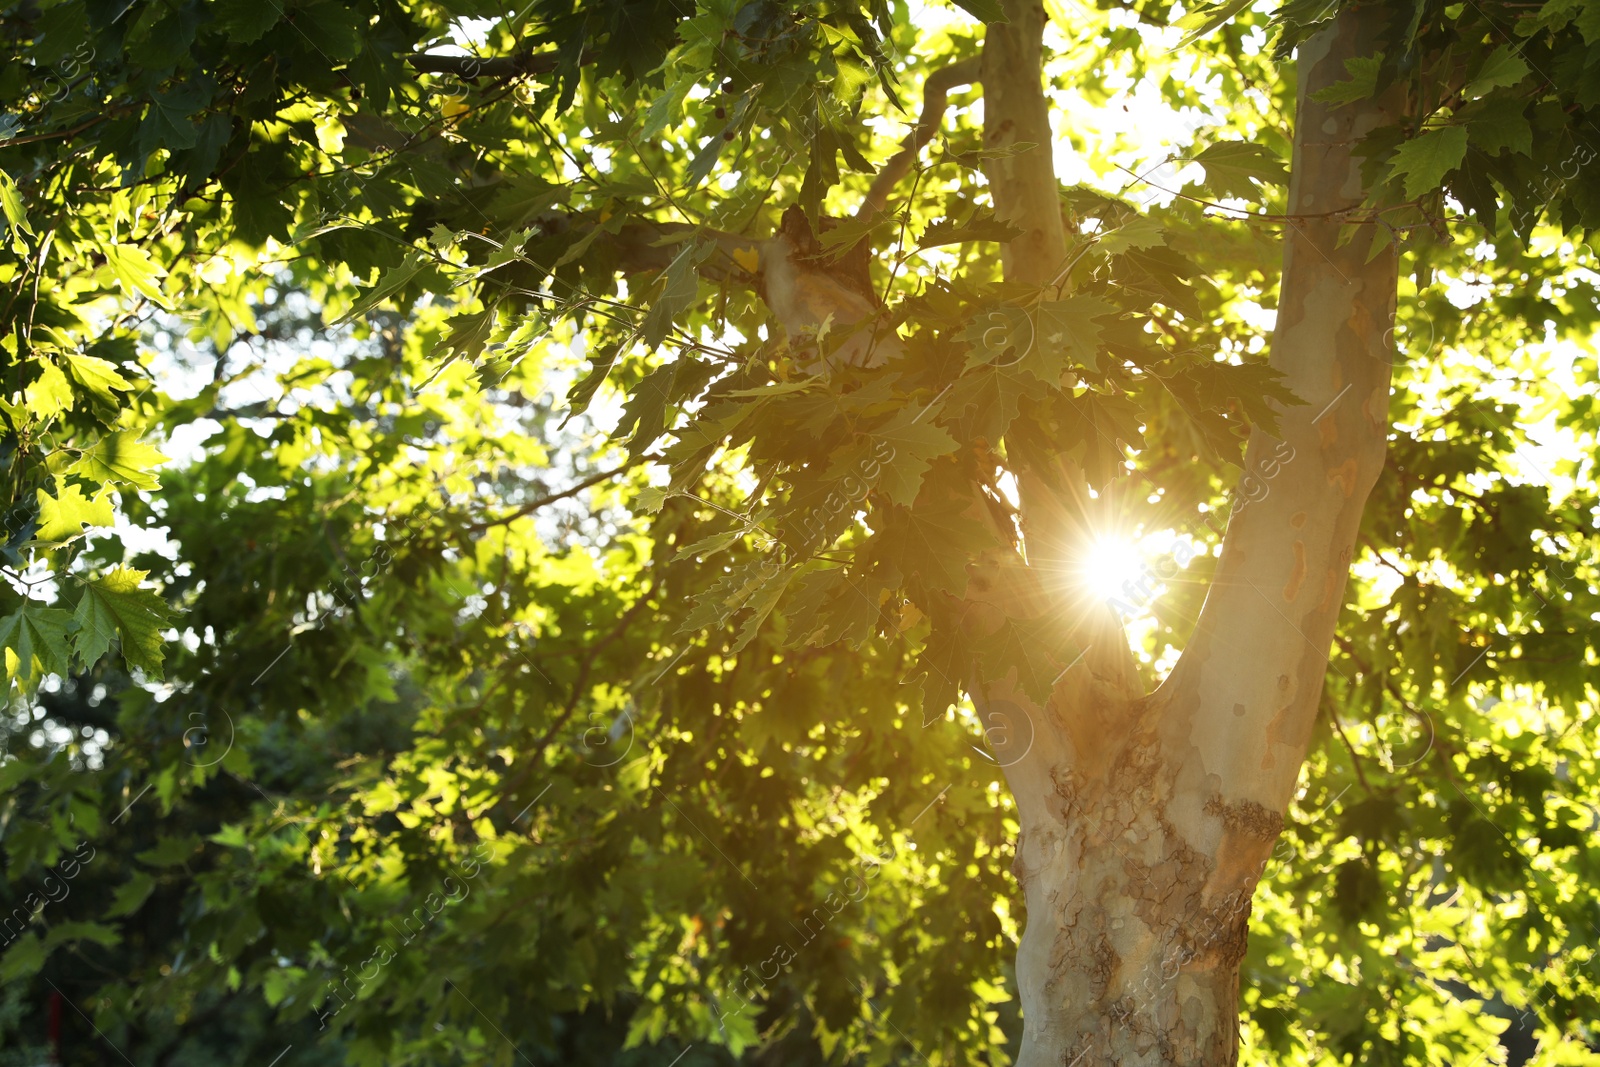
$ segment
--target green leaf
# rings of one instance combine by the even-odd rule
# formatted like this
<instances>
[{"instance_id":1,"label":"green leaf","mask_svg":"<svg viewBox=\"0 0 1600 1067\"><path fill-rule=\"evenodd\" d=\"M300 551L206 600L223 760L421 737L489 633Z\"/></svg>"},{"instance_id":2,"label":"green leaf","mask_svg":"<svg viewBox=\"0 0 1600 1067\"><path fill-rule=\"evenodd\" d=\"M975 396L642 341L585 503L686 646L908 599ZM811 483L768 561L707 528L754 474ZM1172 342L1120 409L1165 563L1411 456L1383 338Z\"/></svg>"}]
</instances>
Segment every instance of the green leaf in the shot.
<instances>
[{"instance_id":1,"label":"green leaf","mask_svg":"<svg viewBox=\"0 0 1600 1067\"><path fill-rule=\"evenodd\" d=\"M1220 196L1250 200L1259 199L1260 192L1256 184L1287 185L1289 174L1281 159L1263 145L1240 141L1214 143L1193 159L1206 169L1205 188Z\"/></svg>"},{"instance_id":2,"label":"green leaf","mask_svg":"<svg viewBox=\"0 0 1600 1067\"><path fill-rule=\"evenodd\" d=\"M1390 165L1390 177L1402 177L1404 181L1404 195L1409 200L1415 200L1427 192L1439 188L1445 175L1460 164L1465 156L1467 144L1467 129L1463 126L1451 126L1426 130L1418 137L1404 143L1395 153Z\"/></svg>"},{"instance_id":3,"label":"green leaf","mask_svg":"<svg viewBox=\"0 0 1600 1067\"><path fill-rule=\"evenodd\" d=\"M30 932L13 943L0 961L0 981L9 984L28 978L39 971L47 955L43 942L36 934Z\"/></svg>"},{"instance_id":4,"label":"green leaf","mask_svg":"<svg viewBox=\"0 0 1600 1067\"><path fill-rule=\"evenodd\" d=\"M1036 332L1035 323L1024 309L1010 306L1001 306L979 314L956 338L971 345L964 369L987 366L1011 366L1028 354L1033 348Z\"/></svg>"},{"instance_id":5,"label":"green leaf","mask_svg":"<svg viewBox=\"0 0 1600 1067\"><path fill-rule=\"evenodd\" d=\"M150 446L139 442L132 432L119 432L102 438L83 452L79 459L67 468L67 472L78 474L90 480L100 482L122 482L142 490L154 490L160 487L159 479L150 472L170 458Z\"/></svg>"},{"instance_id":6,"label":"green leaf","mask_svg":"<svg viewBox=\"0 0 1600 1067\"><path fill-rule=\"evenodd\" d=\"M367 17L350 4L329 2L312 5L296 13L296 27L313 41L319 53L330 60L351 60L360 53L362 48L362 21Z\"/></svg>"},{"instance_id":7,"label":"green leaf","mask_svg":"<svg viewBox=\"0 0 1600 1067\"><path fill-rule=\"evenodd\" d=\"M1082 368L1092 373L1099 373L1099 350L1104 327L1096 323L1094 319L1119 314L1119 308L1098 297L1075 296L1063 301L1048 301L1040 305L1037 314L1037 350L1019 364L1019 369L1026 370L1047 384L1057 385L1065 372Z\"/></svg>"},{"instance_id":8,"label":"green leaf","mask_svg":"<svg viewBox=\"0 0 1600 1067\"><path fill-rule=\"evenodd\" d=\"M966 441L981 438L989 442L1000 442L1018 414L1022 397L1036 393L1038 388L1031 375L1015 367L997 366L968 373L955 382L943 403L944 421L958 428L959 436Z\"/></svg>"},{"instance_id":9,"label":"green leaf","mask_svg":"<svg viewBox=\"0 0 1600 1067\"><path fill-rule=\"evenodd\" d=\"M67 642L73 623L72 615L63 609L45 607L34 601L26 601L17 611L0 620L0 642L5 646L7 678L27 684L44 674L66 675L69 671L70 659Z\"/></svg>"},{"instance_id":10,"label":"green leaf","mask_svg":"<svg viewBox=\"0 0 1600 1067\"><path fill-rule=\"evenodd\" d=\"M213 0L209 7L216 24L226 35L229 41L238 44L251 43L259 39L281 19L283 10L280 4L255 0Z\"/></svg>"},{"instance_id":11,"label":"green leaf","mask_svg":"<svg viewBox=\"0 0 1600 1067\"><path fill-rule=\"evenodd\" d=\"M615 431L617 435L632 430L628 443L630 458L637 461L663 433L673 428L667 424L670 405L696 399L716 372L716 366L708 361L681 356L658 367L639 384L624 409Z\"/></svg>"},{"instance_id":12,"label":"green leaf","mask_svg":"<svg viewBox=\"0 0 1600 1067\"><path fill-rule=\"evenodd\" d=\"M931 224L923 231L918 240L918 248L930 248L953 244L985 241L1003 243L1013 240L1023 232L1019 227L992 217L992 212L960 224L949 218L941 219Z\"/></svg>"},{"instance_id":13,"label":"green leaf","mask_svg":"<svg viewBox=\"0 0 1600 1067\"><path fill-rule=\"evenodd\" d=\"M639 490L634 499L635 508L647 514L659 514L670 492L664 487L649 486Z\"/></svg>"},{"instance_id":14,"label":"green leaf","mask_svg":"<svg viewBox=\"0 0 1600 1067\"><path fill-rule=\"evenodd\" d=\"M78 383L97 397L110 404L117 404L118 400L113 393L112 389L131 390L132 384L122 376L115 364L97 357L72 353L67 353L65 357L74 378Z\"/></svg>"},{"instance_id":15,"label":"green leaf","mask_svg":"<svg viewBox=\"0 0 1600 1067\"><path fill-rule=\"evenodd\" d=\"M140 861L155 867L173 867L186 863L203 845L202 839L196 834L161 836L154 847L136 854Z\"/></svg>"},{"instance_id":16,"label":"green leaf","mask_svg":"<svg viewBox=\"0 0 1600 1067\"><path fill-rule=\"evenodd\" d=\"M1460 118L1466 123L1469 142L1488 153L1495 154L1507 149L1520 154L1531 154L1533 142L1531 124L1526 116L1524 102L1510 96L1498 95L1462 111Z\"/></svg>"},{"instance_id":17,"label":"green leaf","mask_svg":"<svg viewBox=\"0 0 1600 1067\"><path fill-rule=\"evenodd\" d=\"M383 272L376 283L354 302L351 308L332 322L330 326L339 326L354 320L401 291L429 264L426 254L419 249L413 249L405 257L401 263Z\"/></svg>"},{"instance_id":18,"label":"green leaf","mask_svg":"<svg viewBox=\"0 0 1600 1067\"><path fill-rule=\"evenodd\" d=\"M608 343L589 352L588 357L592 364L590 371L572 385L565 399L569 409L565 419L569 420L585 412L621 354L621 345L617 343Z\"/></svg>"},{"instance_id":19,"label":"green leaf","mask_svg":"<svg viewBox=\"0 0 1600 1067\"><path fill-rule=\"evenodd\" d=\"M995 23L1004 24L1009 22L998 0L954 0L954 3L980 21L987 24Z\"/></svg>"},{"instance_id":20,"label":"green leaf","mask_svg":"<svg viewBox=\"0 0 1600 1067\"><path fill-rule=\"evenodd\" d=\"M1192 30L1178 44L1179 49L1185 47L1209 35L1247 8L1253 0L1227 0L1227 2L1193 11L1176 20L1174 25L1180 28Z\"/></svg>"},{"instance_id":21,"label":"green leaf","mask_svg":"<svg viewBox=\"0 0 1600 1067\"><path fill-rule=\"evenodd\" d=\"M83 535L83 527L107 527L115 525L116 519L110 498L110 489L103 489L92 499L85 495L81 488L57 477L55 496L48 495L43 488L36 490L40 513L40 526L35 535L37 541L62 544Z\"/></svg>"},{"instance_id":22,"label":"green leaf","mask_svg":"<svg viewBox=\"0 0 1600 1067\"><path fill-rule=\"evenodd\" d=\"M170 608L157 593L140 587L148 572L120 567L96 580L86 583L74 617L81 626L76 641L76 651L85 664L94 664L104 655L114 637L120 637L123 657L130 668L139 668L160 677L164 655L163 631L169 624Z\"/></svg>"},{"instance_id":23,"label":"green leaf","mask_svg":"<svg viewBox=\"0 0 1600 1067\"><path fill-rule=\"evenodd\" d=\"M1515 86L1531 73L1529 66L1509 45L1501 45L1492 52L1463 90L1464 98L1470 100L1483 96L1496 88Z\"/></svg>"},{"instance_id":24,"label":"green leaf","mask_svg":"<svg viewBox=\"0 0 1600 1067\"><path fill-rule=\"evenodd\" d=\"M772 558L754 559L737 567L695 597L693 609L688 613L677 631L681 634L691 634L722 627L736 613L773 582L780 579L785 586L791 577L784 577L785 569ZM769 603L762 614L772 609Z\"/></svg>"},{"instance_id":25,"label":"green leaf","mask_svg":"<svg viewBox=\"0 0 1600 1067\"><path fill-rule=\"evenodd\" d=\"M653 349L661 345L672 328L675 318L695 302L699 292L698 265L715 246L709 243L691 242L685 244L666 271L661 294L650 307L641 324L640 332L646 344Z\"/></svg>"},{"instance_id":26,"label":"green leaf","mask_svg":"<svg viewBox=\"0 0 1600 1067\"><path fill-rule=\"evenodd\" d=\"M49 359L37 358L33 361L39 368L39 376L25 389L25 403L28 411L43 419L48 419L74 407L74 394L66 375Z\"/></svg>"},{"instance_id":27,"label":"green leaf","mask_svg":"<svg viewBox=\"0 0 1600 1067\"><path fill-rule=\"evenodd\" d=\"M917 498L923 478L934 459L954 452L960 445L944 428L934 424L932 415L905 408L886 425L872 432L871 461L882 465L877 486L893 503L908 506Z\"/></svg>"},{"instance_id":28,"label":"green leaf","mask_svg":"<svg viewBox=\"0 0 1600 1067\"><path fill-rule=\"evenodd\" d=\"M34 234L28 222L25 206L19 188L14 181L4 170L0 170L0 209L3 213L10 229L15 233Z\"/></svg>"},{"instance_id":29,"label":"green leaf","mask_svg":"<svg viewBox=\"0 0 1600 1067\"><path fill-rule=\"evenodd\" d=\"M80 920L66 920L53 925L46 936L44 949L47 954L59 945L84 941L91 941L104 947L114 947L121 942L121 935L115 928L102 923Z\"/></svg>"},{"instance_id":30,"label":"green leaf","mask_svg":"<svg viewBox=\"0 0 1600 1067\"><path fill-rule=\"evenodd\" d=\"M190 119L206 101L198 94L187 87L171 93L154 93L140 130L141 148L146 155L160 147L176 152L191 148L197 143L199 130Z\"/></svg>"},{"instance_id":31,"label":"green leaf","mask_svg":"<svg viewBox=\"0 0 1600 1067\"><path fill-rule=\"evenodd\" d=\"M1372 98L1377 93L1377 83L1384 55L1381 51L1374 56L1345 59L1344 68L1351 78L1334 84L1312 94L1312 98L1318 102L1334 107Z\"/></svg>"},{"instance_id":32,"label":"green leaf","mask_svg":"<svg viewBox=\"0 0 1600 1067\"><path fill-rule=\"evenodd\" d=\"M798 572L792 568L785 568L767 579L760 588L750 595L747 602L750 612L741 625L734 643L728 651L732 654L736 654L746 647L759 631L761 625L770 614Z\"/></svg>"},{"instance_id":33,"label":"green leaf","mask_svg":"<svg viewBox=\"0 0 1600 1067\"><path fill-rule=\"evenodd\" d=\"M683 107L683 103L695 82L694 78L684 74L677 77L663 92L658 95L647 110L638 138L646 142L655 141L669 126L674 124Z\"/></svg>"},{"instance_id":34,"label":"green leaf","mask_svg":"<svg viewBox=\"0 0 1600 1067\"><path fill-rule=\"evenodd\" d=\"M1152 219L1144 216L1137 216L1115 229L1101 235L1097 239L1098 246L1108 254L1119 255L1131 249L1140 249L1163 246L1165 241L1162 227Z\"/></svg>"},{"instance_id":35,"label":"green leaf","mask_svg":"<svg viewBox=\"0 0 1600 1067\"><path fill-rule=\"evenodd\" d=\"M145 872L136 870L129 881L118 887L111 905L104 915L113 918L133 915L150 896L156 884L154 877Z\"/></svg>"},{"instance_id":36,"label":"green leaf","mask_svg":"<svg viewBox=\"0 0 1600 1067\"><path fill-rule=\"evenodd\" d=\"M888 553L905 573L917 576L930 591L947 593L958 598L965 594L968 581L967 564L994 544L982 523L966 514L966 506L957 499L900 513L899 519L886 532L892 547Z\"/></svg>"},{"instance_id":37,"label":"green leaf","mask_svg":"<svg viewBox=\"0 0 1600 1067\"><path fill-rule=\"evenodd\" d=\"M159 281L166 276L166 271L156 264L145 250L133 245L111 244L103 247L108 263L118 283L131 296L145 296L166 310L171 310L173 306L161 289Z\"/></svg>"}]
</instances>

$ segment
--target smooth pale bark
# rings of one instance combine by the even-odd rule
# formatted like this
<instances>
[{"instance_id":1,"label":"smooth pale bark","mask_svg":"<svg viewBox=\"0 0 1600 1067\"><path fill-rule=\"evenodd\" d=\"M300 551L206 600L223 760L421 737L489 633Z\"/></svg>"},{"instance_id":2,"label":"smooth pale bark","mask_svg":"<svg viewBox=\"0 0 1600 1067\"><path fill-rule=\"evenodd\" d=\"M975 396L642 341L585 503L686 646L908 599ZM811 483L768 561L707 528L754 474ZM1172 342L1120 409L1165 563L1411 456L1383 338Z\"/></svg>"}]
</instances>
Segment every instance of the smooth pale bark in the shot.
<instances>
[{"instance_id":1,"label":"smooth pale bark","mask_svg":"<svg viewBox=\"0 0 1600 1067\"><path fill-rule=\"evenodd\" d=\"M1376 53L1381 11L1353 7L1304 46L1289 210L1299 218L1285 231L1284 272L1271 360L1305 404L1284 413L1278 439L1258 429L1247 450L1246 469L1267 491L1231 518L1217 576L1188 649L1164 685L1148 697L1138 690L1117 631L1102 620L1084 624L1091 652L1060 680L1046 710L1033 708L1003 680L986 680L984 699L1014 717L1011 733L1032 743L1006 770L1023 826L1014 869L1025 891L1028 919L1016 963L1025 1027L1020 1067L1220 1066L1237 1062L1239 981L1252 893L1278 835L1311 735L1362 507L1383 463L1389 378L1386 337L1393 324L1397 262L1392 248L1367 263L1364 235L1340 248L1337 236L1365 194L1354 147L1366 130L1393 119L1402 100L1373 101L1331 110L1308 99L1312 92L1347 77L1344 60ZM986 141L1054 140L1034 132L1044 108L1037 49L1043 14L1033 0L1007 0L1008 26L990 27L985 68ZM1007 250L1007 278L1039 284L1052 281L1062 256L1049 231L1060 222L1047 151L1010 157L991 179L999 217L1028 221L1031 230Z\"/></svg>"}]
</instances>

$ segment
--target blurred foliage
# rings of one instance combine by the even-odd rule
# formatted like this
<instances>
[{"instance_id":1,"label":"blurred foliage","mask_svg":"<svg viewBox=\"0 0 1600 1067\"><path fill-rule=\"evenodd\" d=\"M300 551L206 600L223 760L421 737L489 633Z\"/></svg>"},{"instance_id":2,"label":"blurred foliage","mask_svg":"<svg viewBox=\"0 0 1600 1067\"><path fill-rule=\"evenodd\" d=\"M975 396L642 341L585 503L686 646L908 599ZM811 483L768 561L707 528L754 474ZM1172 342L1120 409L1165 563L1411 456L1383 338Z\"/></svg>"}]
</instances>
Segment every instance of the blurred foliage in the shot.
<instances>
[{"instance_id":1,"label":"blurred foliage","mask_svg":"<svg viewBox=\"0 0 1600 1067\"><path fill-rule=\"evenodd\" d=\"M1098 522L1132 538L1183 530L1194 561L1132 591L1135 642L1154 681L1198 612L1244 436L1283 398L1262 359L1276 288L1296 44L1337 5L1297 0L1280 11L1061 5L1048 43L1072 246L1070 298L1001 285L972 89L886 217L835 227L832 248L873 241L872 282L907 351L884 368L809 377L804 352L829 338L783 338L727 236L768 237L791 205L815 221L849 215L902 132L927 71L978 50L982 26L954 9L871 3L488 2L43 0L0 9L0 204L7 603L0 624L12 697L3 726L0 1046L40 1048L55 995L69 1063L234 1063L1005 1064L1019 1032L1009 962L1021 916L1011 875L1012 804L951 663L944 602L993 533L964 524L949 500L1012 475L1071 456L1095 479ZM1597 1003L1596 434L1593 111L1600 102L1600 9L1571 2L1453 4L1397 2L1390 49L1351 70L1350 100L1403 80L1423 102L1413 126L1372 132L1372 210L1349 233L1404 257L1390 464L1370 504L1304 788L1257 901L1241 996L1251 1064L1492 1062L1595 1063ZM1047 677L1050 617L982 655ZM1116 114L1128 103L1181 129L1163 160ZM487 61L413 63L456 40ZM1043 585L1068 600L1072 561L1048 561Z\"/></svg>"}]
</instances>

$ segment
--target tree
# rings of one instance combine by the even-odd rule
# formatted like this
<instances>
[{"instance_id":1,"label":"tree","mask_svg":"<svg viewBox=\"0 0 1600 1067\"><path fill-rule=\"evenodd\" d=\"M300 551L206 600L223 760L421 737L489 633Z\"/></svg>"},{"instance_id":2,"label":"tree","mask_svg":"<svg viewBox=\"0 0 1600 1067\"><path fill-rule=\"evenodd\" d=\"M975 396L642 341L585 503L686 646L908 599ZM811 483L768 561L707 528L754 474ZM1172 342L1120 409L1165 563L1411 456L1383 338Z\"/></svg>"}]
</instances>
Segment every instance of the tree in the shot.
<instances>
[{"instance_id":1,"label":"tree","mask_svg":"<svg viewBox=\"0 0 1600 1067\"><path fill-rule=\"evenodd\" d=\"M967 0L971 21L942 24L897 5L667 4L134 4L71 1L7 9L9 138L2 144L10 459L8 677L51 726L8 763L7 871L53 870L86 834L108 845L96 896L68 921L28 904L0 971L93 995L98 1027L154 1059L231 1031L270 1055L263 1009L354 1063L510 1057L504 1019L551 1060L607 1042L606 1011L628 1019L628 1046L697 1042L772 1061L905 1056L904 1017L940 1062L1233 1064L1241 1038L1282 1062L1469 1061L1497 1044L1458 1002L1495 994L1554 1047L1593 1018L1594 687L1593 291L1592 14L1576 5L1226 5L1183 13ZM1178 106L1200 103L1212 78L1227 114L1201 109L1159 207L1056 173L1067 146L1112 169L1064 117L1142 86ZM1109 597L1085 594L1078 563L1098 539L1176 527L1189 565L1135 574ZM1499 370L1558 437L1559 476L1542 473ZM121 518L170 530L177 560L85 534ZM1295 840L1320 847L1303 874L1272 865L1289 814ZM214 359L186 390L152 388L198 344ZM71 732L96 724L102 685L119 709L92 753ZM157 435L195 450L157 480ZM547 515L589 493L561 545ZM1163 579L1180 586L1128 637ZM1530 974L1484 973L1491 947ZM1245 336L1270 307L1272 341Z\"/></svg>"}]
</instances>

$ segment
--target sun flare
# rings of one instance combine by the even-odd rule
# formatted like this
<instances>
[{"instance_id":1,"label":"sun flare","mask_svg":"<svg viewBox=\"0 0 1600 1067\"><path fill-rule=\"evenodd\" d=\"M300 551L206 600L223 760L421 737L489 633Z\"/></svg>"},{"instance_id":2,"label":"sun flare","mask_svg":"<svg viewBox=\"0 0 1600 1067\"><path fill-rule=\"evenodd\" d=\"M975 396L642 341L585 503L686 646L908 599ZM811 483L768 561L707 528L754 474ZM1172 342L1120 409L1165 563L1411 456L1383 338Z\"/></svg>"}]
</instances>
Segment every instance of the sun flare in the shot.
<instances>
[{"instance_id":1,"label":"sun flare","mask_svg":"<svg viewBox=\"0 0 1600 1067\"><path fill-rule=\"evenodd\" d=\"M1126 598L1128 586L1137 586L1147 570L1144 555L1132 541L1119 536L1104 536L1096 539L1089 547L1081 565L1080 574L1086 588L1096 599Z\"/></svg>"}]
</instances>

